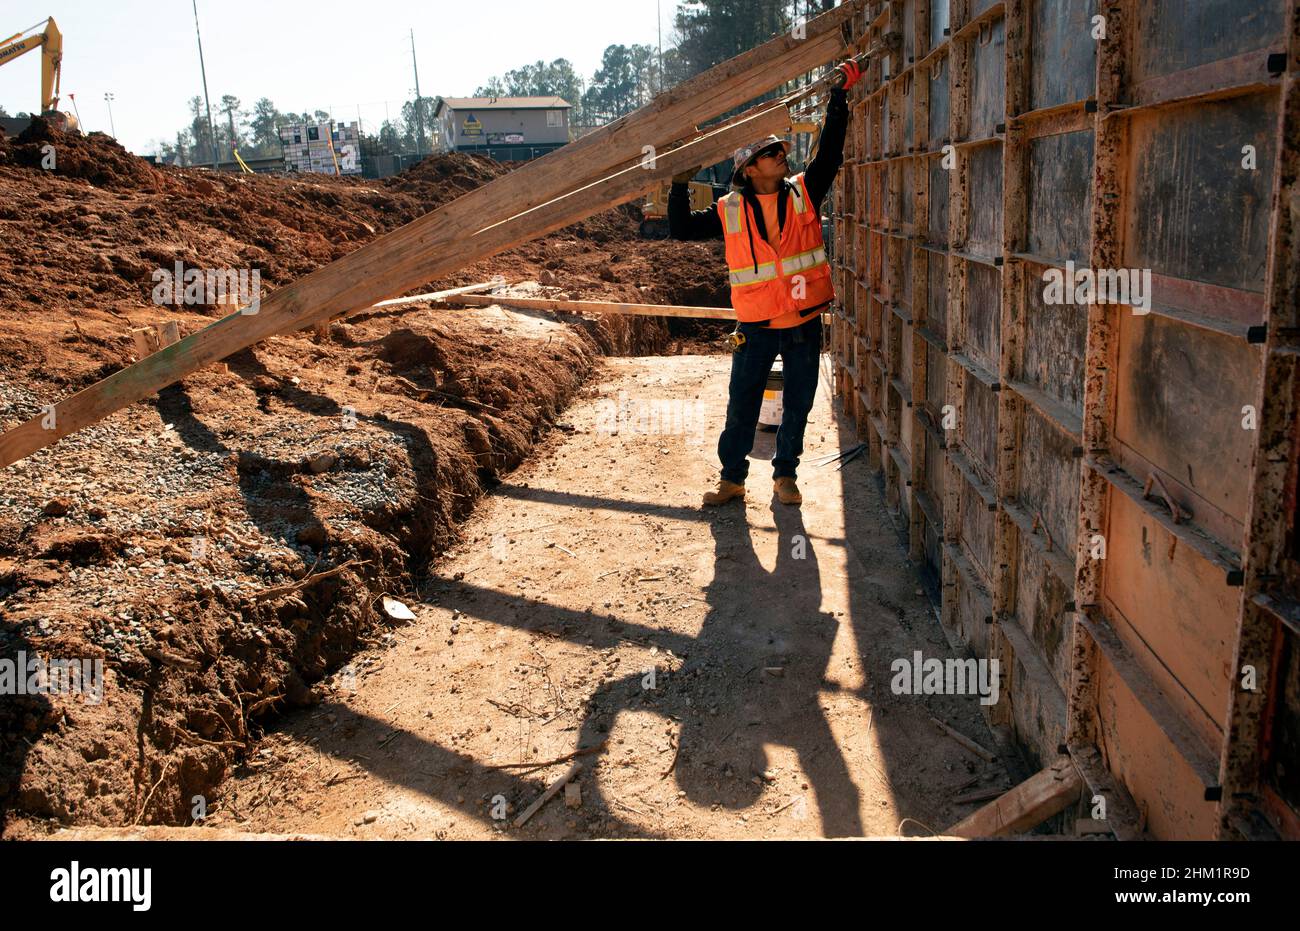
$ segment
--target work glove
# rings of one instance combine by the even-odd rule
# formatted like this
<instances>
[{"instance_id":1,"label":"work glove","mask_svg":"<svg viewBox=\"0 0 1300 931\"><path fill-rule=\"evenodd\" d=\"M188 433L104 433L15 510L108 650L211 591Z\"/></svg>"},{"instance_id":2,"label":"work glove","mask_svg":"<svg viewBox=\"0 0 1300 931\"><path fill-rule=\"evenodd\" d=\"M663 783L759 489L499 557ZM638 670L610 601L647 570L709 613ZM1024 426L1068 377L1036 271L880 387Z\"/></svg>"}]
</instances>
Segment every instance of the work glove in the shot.
<instances>
[{"instance_id":1,"label":"work glove","mask_svg":"<svg viewBox=\"0 0 1300 931\"><path fill-rule=\"evenodd\" d=\"M684 185L689 184L701 170L702 166L698 166L677 174L673 176L672 183L675 185L679 184Z\"/></svg>"},{"instance_id":2,"label":"work glove","mask_svg":"<svg viewBox=\"0 0 1300 931\"><path fill-rule=\"evenodd\" d=\"M841 74L840 85L843 90L847 91L853 87L862 77L862 70L856 60L851 59L841 62L835 69Z\"/></svg>"}]
</instances>

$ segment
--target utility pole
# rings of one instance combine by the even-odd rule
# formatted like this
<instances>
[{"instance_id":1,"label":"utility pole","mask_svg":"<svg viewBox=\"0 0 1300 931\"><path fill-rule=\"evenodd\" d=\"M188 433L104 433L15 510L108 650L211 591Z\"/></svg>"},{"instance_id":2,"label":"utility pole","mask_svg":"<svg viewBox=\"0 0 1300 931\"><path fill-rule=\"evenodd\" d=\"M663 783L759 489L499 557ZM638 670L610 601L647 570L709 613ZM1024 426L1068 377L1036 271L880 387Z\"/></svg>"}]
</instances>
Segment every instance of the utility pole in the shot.
<instances>
[{"instance_id":1,"label":"utility pole","mask_svg":"<svg viewBox=\"0 0 1300 931\"><path fill-rule=\"evenodd\" d=\"M422 105L418 74L418 64L416 57L413 28L410 33L416 97L415 110L417 124L416 153L417 160L422 156L422 145L424 130Z\"/></svg>"},{"instance_id":2,"label":"utility pole","mask_svg":"<svg viewBox=\"0 0 1300 931\"><path fill-rule=\"evenodd\" d=\"M664 88L663 53L662 30L662 23L661 0L656 0L658 39L659 77L659 92L662 93Z\"/></svg>"},{"instance_id":3,"label":"utility pole","mask_svg":"<svg viewBox=\"0 0 1300 931\"><path fill-rule=\"evenodd\" d=\"M191 0L194 12L203 86L211 148L212 167L215 171L218 167L219 161L207 83L206 78L206 72L202 47L197 10L197 0Z\"/></svg>"},{"instance_id":4,"label":"utility pole","mask_svg":"<svg viewBox=\"0 0 1300 931\"><path fill-rule=\"evenodd\" d=\"M107 92L105 95L105 99L108 107L108 111L110 119L110 126L113 138L116 139L115 125L111 107L111 102L115 99L115 95L111 92Z\"/></svg>"}]
</instances>

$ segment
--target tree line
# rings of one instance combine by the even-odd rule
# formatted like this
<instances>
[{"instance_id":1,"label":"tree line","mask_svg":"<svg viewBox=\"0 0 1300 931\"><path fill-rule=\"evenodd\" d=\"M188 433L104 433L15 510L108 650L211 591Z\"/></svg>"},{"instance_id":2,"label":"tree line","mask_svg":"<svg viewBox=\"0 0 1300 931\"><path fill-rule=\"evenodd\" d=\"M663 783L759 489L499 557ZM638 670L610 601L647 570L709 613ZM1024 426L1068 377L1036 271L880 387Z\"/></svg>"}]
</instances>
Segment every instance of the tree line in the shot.
<instances>
[{"instance_id":1,"label":"tree line","mask_svg":"<svg viewBox=\"0 0 1300 931\"><path fill-rule=\"evenodd\" d=\"M647 44L612 44L604 50L600 64L590 78L583 78L568 59L538 60L493 77L473 91L475 97L559 96L572 105L571 122L576 127L599 126L617 119L648 103L653 96L794 27L799 18L810 18L835 6L835 0L680 0L674 15L673 29L663 50ZM155 155L189 164L210 162L214 140L220 159L229 160L235 147L245 159L280 156L279 126L329 120L331 115L321 110L299 113L279 111L269 98L262 97L247 111L238 98L226 94L213 109L211 133L202 97L189 100L191 121L171 139L154 143ZM363 133L363 143L393 154L435 150L435 97L406 101L396 116L383 122L375 133Z\"/></svg>"}]
</instances>

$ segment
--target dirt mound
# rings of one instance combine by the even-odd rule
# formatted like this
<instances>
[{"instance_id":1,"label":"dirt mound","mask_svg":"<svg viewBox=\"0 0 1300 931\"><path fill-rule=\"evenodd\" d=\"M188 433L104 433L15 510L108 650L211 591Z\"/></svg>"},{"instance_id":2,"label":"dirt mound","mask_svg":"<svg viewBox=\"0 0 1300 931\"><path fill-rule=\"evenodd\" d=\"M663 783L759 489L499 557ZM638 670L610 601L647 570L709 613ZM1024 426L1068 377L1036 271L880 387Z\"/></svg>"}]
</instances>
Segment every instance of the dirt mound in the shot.
<instances>
[{"instance_id":1,"label":"dirt mound","mask_svg":"<svg viewBox=\"0 0 1300 931\"><path fill-rule=\"evenodd\" d=\"M406 171L380 182L386 190L414 195L423 202L440 205L510 172L508 167L488 157L469 153L449 153L427 158Z\"/></svg>"},{"instance_id":2,"label":"dirt mound","mask_svg":"<svg viewBox=\"0 0 1300 931\"><path fill-rule=\"evenodd\" d=\"M130 154L113 139L103 133L80 134L63 132L54 128L44 119L36 117L12 144L0 150L0 159L7 155L18 164L33 169L47 170L60 177L85 180L98 187L141 191L160 189L164 184L161 174L147 162Z\"/></svg>"},{"instance_id":3,"label":"dirt mound","mask_svg":"<svg viewBox=\"0 0 1300 931\"><path fill-rule=\"evenodd\" d=\"M430 557L446 549L483 491L524 458L590 376L601 352L654 353L670 342L665 324L650 318L565 319L417 306L333 326L328 340L298 335L269 340L0 472L0 656L44 654L102 660L108 700L96 705L57 696L13 697L0 704L0 828L11 815L81 824L184 823L196 794L212 799L234 766L255 766L261 721L282 709L318 702L321 684L362 647L395 636L377 601L415 589ZM431 158L406 175L380 182L324 176L242 176L151 166L100 135L66 136L41 123L16 140L0 137L0 431L37 414L42 405L88 385L132 361L130 329L175 320L189 334L229 308L155 305L154 273L175 268L259 268L265 288L280 287L508 171L490 160L461 154ZM426 285L429 290L502 276L530 280L549 272L552 291L582 298L698 303L726 297L720 245L640 242L635 211L621 208ZM50 145L56 164L41 166Z\"/></svg>"}]
</instances>

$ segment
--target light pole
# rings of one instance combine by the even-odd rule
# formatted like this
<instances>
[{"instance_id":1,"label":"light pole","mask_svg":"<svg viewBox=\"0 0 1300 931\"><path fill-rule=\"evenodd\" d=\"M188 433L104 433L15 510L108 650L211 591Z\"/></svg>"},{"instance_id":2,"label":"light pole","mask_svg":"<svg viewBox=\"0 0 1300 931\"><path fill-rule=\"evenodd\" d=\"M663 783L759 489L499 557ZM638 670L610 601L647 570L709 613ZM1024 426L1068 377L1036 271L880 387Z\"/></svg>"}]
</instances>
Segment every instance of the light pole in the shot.
<instances>
[{"instance_id":1,"label":"light pole","mask_svg":"<svg viewBox=\"0 0 1300 931\"><path fill-rule=\"evenodd\" d=\"M108 110L110 119L110 126L113 138L116 139L115 125L114 123L111 104L115 97L114 93L108 92L105 95L105 100L108 106Z\"/></svg>"},{"instance_id":2,"label":"light pole","mask_svg":"<svg viewBox=\"0 0 1300 931\"><path fill-rule=\"evenodd\" d=\"M213 169L217 170L219 162L214 128L206 78L206 74L197 9L197 0L191 0L194 13L197 37L206 110ZM200 140L196 139L196 146Z\"/></svg>"},{"instance_id":3,"label":"light pole","mask_svg":"<svg viewBox=\"0 0 1300 931\"><path fill-rule=\"evenodd\" d=\"M417 162L422 156L422 146L424 127L418 73L418 64L416 57L413 28L410 32L413 65L415 80L415 91L416 95L415 114L417 123L416 154Z\"/></svg>"}]
</instances>

